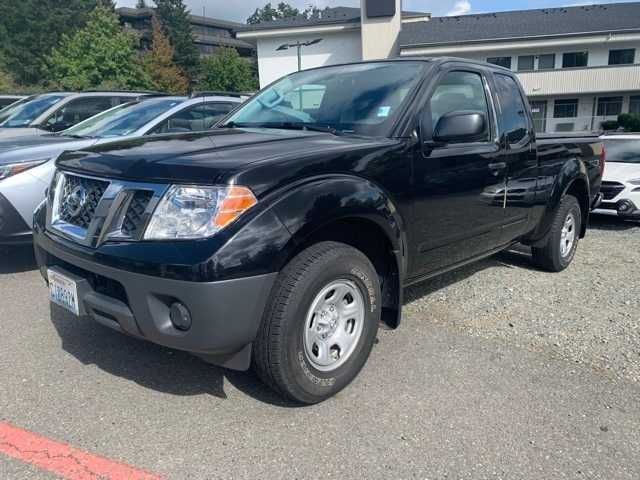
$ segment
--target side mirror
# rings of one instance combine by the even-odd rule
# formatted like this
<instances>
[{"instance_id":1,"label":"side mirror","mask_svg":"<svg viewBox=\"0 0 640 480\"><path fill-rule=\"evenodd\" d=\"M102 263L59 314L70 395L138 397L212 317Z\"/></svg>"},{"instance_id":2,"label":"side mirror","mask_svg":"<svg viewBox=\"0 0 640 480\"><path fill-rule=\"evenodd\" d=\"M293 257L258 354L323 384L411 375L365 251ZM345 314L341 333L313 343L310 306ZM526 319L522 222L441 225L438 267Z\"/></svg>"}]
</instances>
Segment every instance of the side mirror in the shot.
<instances>
[{"instance_id":1,"label":"side mirror","mask_svg":"<svg viewBox=\"0 0 640 480\"><path fill-rule=\"evenodd\" d=\"M433 137L434 141L440 143L468 143L476 141L481 141L485 135L487 126L487 119L484 113L469 111L452 112L441 117L436 126Z\"/></svg>"}]
</instances>

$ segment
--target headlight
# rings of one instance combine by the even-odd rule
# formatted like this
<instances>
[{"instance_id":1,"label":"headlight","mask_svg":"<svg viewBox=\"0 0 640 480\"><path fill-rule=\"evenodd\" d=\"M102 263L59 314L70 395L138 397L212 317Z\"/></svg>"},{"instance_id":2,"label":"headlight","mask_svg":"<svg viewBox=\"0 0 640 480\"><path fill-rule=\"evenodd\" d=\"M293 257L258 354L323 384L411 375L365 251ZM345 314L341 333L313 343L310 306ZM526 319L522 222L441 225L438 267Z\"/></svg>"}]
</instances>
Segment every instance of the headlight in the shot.
<instances>
[{"instance_id":1,"label":"headlight","mask_svg":"<svg viewBox=\"0 0 640 480\"><path fill-rule=\"evenodd\" d=\"M147 240L185 239L207 238L213 235L224 228L257 203L255 196L248 188L239 186L225 187L185 186L173 185L165 194L156 209L143 237Z\"/></svg>"},{"instance_id":2,"label":"headlight","mask_svg":"<svg viewBox=\"0 0 640 480\"><path fill-rule=\"evenodd\" d=\"M50 160L48 157L47 159L43 159L24 162L0 165L0 180L2 180L35 167L43 164Z\"/></svg>"}]
</instances>

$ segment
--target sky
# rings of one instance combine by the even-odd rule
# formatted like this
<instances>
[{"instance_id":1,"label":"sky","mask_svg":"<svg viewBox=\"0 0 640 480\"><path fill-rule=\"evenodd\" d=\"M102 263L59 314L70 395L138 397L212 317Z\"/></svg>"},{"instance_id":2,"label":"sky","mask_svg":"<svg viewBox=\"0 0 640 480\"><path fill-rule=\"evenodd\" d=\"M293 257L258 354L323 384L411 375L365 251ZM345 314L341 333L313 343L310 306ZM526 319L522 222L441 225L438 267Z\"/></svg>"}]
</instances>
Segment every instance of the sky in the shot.
<instances>
[{"instance_id":1,"label":"sky","mask_svg":"<svg viewBox=\"0 0 640 480\"><path fill-rule=\"evenodd\" d=\"M435 16L504 11L592 4L617 3L625 0L600 1L578 0L539 0L535 1L519 0L403 0L403 10L431 12ZM203 15L203 9L205 16L244 23L256 8L264 6L270 0L184 0L194 14ZM340 6L356 6L360 5L360 0L283 0L288 3L299 8L304 8L311 4L321 8ZM117 6L135 6L137 0L116 0ZM271 0L271 4L277 4L280 0ZM146 1L151 4L151 0Z\"/></svg>"}]
</instances>

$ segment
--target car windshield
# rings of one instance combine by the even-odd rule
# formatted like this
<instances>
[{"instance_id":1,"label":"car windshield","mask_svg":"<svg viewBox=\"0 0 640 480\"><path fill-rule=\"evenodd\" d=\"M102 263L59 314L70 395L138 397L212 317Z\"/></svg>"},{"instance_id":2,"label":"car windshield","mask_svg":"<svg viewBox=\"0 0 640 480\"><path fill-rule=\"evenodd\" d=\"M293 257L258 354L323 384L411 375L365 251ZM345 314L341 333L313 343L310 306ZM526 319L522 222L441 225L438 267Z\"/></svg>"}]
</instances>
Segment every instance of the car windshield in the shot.
<instances>
[{"instance_id":1,"label":"car windshield","mask_svg":"<svg viewBox=\"0 0 640 480\"><path fill-rule=\"evenodd\" d=\"M49 94L51 95L43 95L35 97L26 102L10 106L11 110L10 114L0 123L0 127L7 128L14 128L27 127L37 118L47 110L64 98L66 95Z\"/></svg>"},{"instance_id":2,"label":"car windshield","mask_svg":"<svg viewBox=\"0 0 640 480\"><path fill-rule=\"evenodd\" d=\"M607 162L640 164L640 140L624 139L626 140L605 140L606 157Z\"/></svg>"},{"instance_id":3,"label":"car windshield","mask_svg":"<svg viewBox=\"0 0 640 480\"><path fill-rule=\"evenodd\" d=\"M79 124L60 133L61 135L82 137L105 138L125 136L133 133L172 108L184 101L184 99L174 98L151 99L138 102L128 103L99 114Z\"/></svg>"},{"instance_id":4,"label":"car windshield","mask_svg":"<svg viewBox=\"0 0 640 480\"><path fill-rule=\"evenodd\" d=\"M408 94L418 83L422 76L424 62L383 62L330 67L296 73L285 77L261 92L233 115L222 126L233 127L323 129L336 133L352 133L368 136L386 136L390 133L394 120L401 109Z\"/></svg>"}]
</instances>

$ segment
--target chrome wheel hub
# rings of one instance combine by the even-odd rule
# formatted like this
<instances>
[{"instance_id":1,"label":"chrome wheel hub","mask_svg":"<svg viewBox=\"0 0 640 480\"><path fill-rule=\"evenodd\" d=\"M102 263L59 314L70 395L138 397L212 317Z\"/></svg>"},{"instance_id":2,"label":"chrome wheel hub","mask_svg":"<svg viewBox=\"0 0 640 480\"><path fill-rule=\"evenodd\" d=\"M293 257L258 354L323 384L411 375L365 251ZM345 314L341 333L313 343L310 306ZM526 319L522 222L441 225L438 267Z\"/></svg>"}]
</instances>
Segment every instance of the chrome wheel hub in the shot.
<instances>
[{"instance_id":1,"label":"chrome wheel hub","mask_svg":"<svg viewBox=\"0 0 640 480\"><path fill-rule=\"evenodd\" d=\"M363 296L356 284L349 280L339 280L331 283L322 289L314 299L306 317L304 333L304 346L306 358L317 370L326 372L335 370L345 363L355 350L362 334L365 315L365 308Z\"/></svg>"},{"instance_id":2,"label":"chrome wheel hub","mask_svg":"<svg viewBox=\"0 0 640 480\"><path fill-rule=\"evenodd\" d=\"M569 213L566 219L561 232L561 236L560 251L562 257L567 257L572 250L575 242L576 236L576 221L575 217L573 213Z\"/></svg>"}]
</instances>

